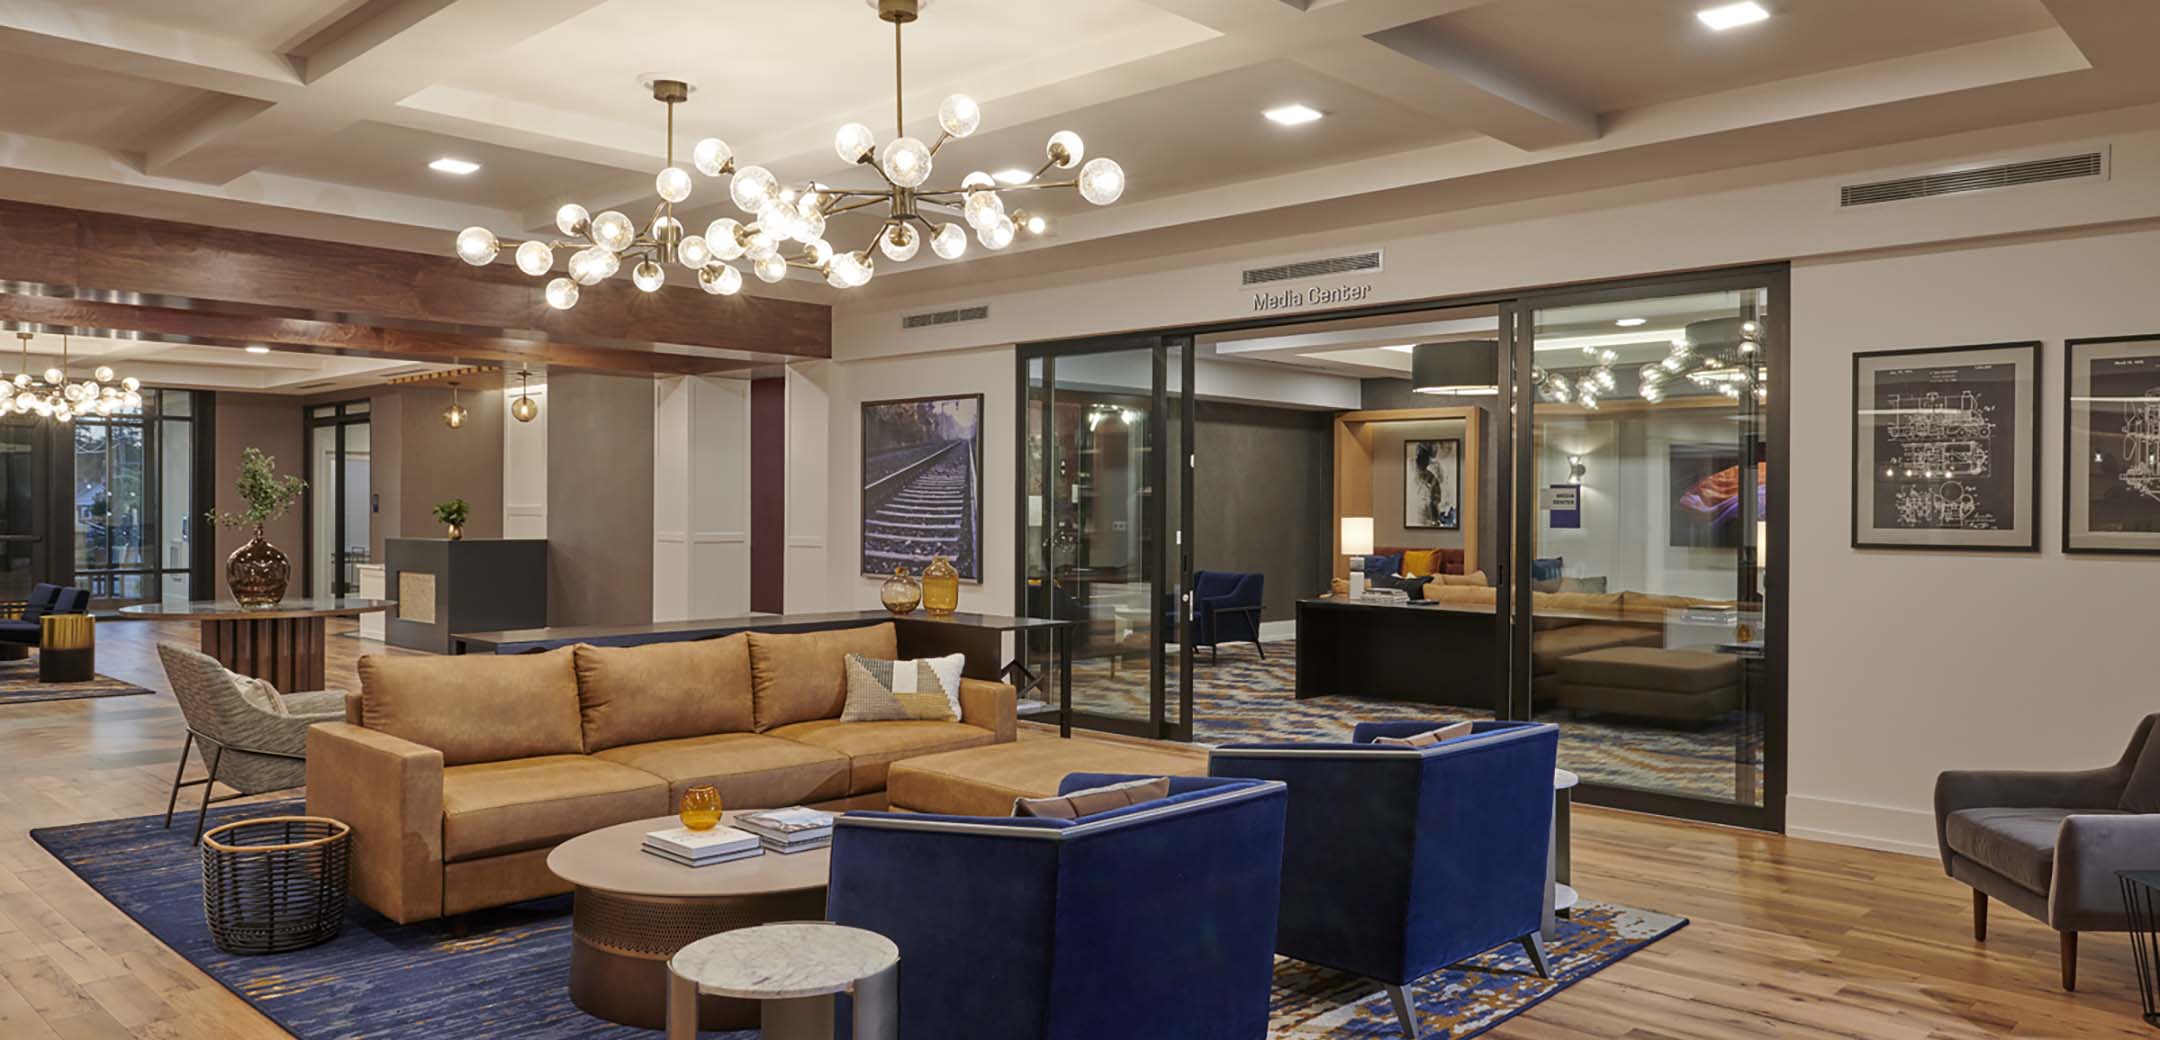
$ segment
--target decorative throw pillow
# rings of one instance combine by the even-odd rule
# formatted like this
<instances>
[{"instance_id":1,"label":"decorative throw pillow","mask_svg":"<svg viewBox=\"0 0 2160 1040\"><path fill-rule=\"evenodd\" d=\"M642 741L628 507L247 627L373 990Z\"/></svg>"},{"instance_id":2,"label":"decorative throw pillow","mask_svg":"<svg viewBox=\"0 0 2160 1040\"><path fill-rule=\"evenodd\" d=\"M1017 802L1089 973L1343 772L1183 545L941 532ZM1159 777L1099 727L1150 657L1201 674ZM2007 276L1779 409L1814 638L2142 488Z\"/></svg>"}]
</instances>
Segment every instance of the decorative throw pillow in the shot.
<instances>
[{"instance_id":1,"label":"decorative throw pillow","mask_svg":"<svg viewBox=\"0 0 2160 1040\"><path fill-rule=\"evenodd\" d=\"M844 658L847 684L845 705L840 718L843 722L911 720L960 721L959 689L965 657L959 653L931 659L892 661L870 659L851 653Z\"/></svg>"},{"instance_id":2,"label":"decorative throw pillow","mask_svg":"<svg viewBox=\"0 0 2160 1040\"><path fill-rule=\"evenodd\" d=\"M1015 799L1013 813L1014 817L1031 817L1073 820L1082 817L1168 797L1169 789L1168 776L1133 780L1073 792L1061 796Z\"/></svg>"},{"instance_id":3,"label":"decorative throw pillow","mask_svg":"<svg viewBox=\"0 0 2160 1040\"><path fill-rule=\"evenodd\" d=\"M1369 579L1379 578L1401 572L1404 553L1397 552L1389 554L1374 554L1365 556L1365 573Z\"/></svg>"},{"instance_id":4,"label":"decorative throw pillow","mask_svg":"<svg viewBox=\"0 0 2160 1040\"><path fill-rule=\"evenodd\" d=\"M1413 576L1430 576L1436 573L1435 561L1436 563L1437 550L1406 550L1403 555L1402 573Z\"/></svg>"},{"instance_id":5,"label":"decorative throw pillow","mask_svg":"<svg viewBox=\"0 0 2160 1040\"><path fill-rule=\"evenodd\" d=\"M1434 745L1443 741L1471 735L1474 723L1465 721L1403 737L1380 736L1373 739L1373 745L1421 748Z\"/></svg>"},{"instance_id":6,"label":"decorative throw pillow","mask_svg":"<svg viewBox=\"0 0 2160 1040\"><path fill-rule=\"evenodd\" d=\"M243 675L228 670L228 674L237 687L243 701L265 712L278 717L290 717L290 712L281 694L274 685L265 679Z\"/></svg>"}]
</instances>

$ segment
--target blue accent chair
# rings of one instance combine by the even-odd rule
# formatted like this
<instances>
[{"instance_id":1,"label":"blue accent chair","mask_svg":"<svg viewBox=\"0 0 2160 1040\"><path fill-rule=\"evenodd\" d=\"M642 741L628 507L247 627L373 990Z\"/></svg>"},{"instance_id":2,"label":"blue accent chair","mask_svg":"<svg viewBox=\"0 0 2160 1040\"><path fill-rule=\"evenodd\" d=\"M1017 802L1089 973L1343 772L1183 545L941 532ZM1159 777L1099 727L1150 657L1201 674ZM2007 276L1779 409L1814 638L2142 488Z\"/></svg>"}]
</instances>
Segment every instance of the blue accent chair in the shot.
<instances>
[{"instance_id":1,"label":"blue accent chair","mask_svg":"<svg viewBox=\"0 0 2160 1040\"><path fill-rule=\"evenodd\" d=\"M84 589L38 582L32 589L18 619L0 619L0 642L33 647L40 644L42 631L40 620L45 614L86 614L89 603L89 592Z\"/></svg>"},{"instance_id":2,"label":"blue accent chair","mask_svg":"<svg viewBox=\"0 0 2160 1040\"><path fill-rule=\"evenodd\" d=\"M1279 782L1172 776L1169 798L1072 820L852 812L836 819L827 910L835 923L876 931L894 940L901 952L900 1036L941 1040L1100 1040L1111 1037L1247 1040L1265 1036L1268 1027L1287 793ZM1138 777L1075 773L1060 783L1065 793Z\"/></svg>"},{"instance_id":3,"label":"blue accent chair","mask_svg":"<svg viewBox=\"0 0 2160 1040\"><path fill-rule=\"evenodd\" d=\"M1346 743L1228 745L1212 751L1209 774L1283 781L1291 790L1276 951L1286 956L1375 979L1386 985L1405 1035L1418 1035L1404 987L1440 968L1505 944L1520 943L1540 977L1550 977L1539 935L1552 897L1547 875L1558 730L1551 724L1480 721L1469 735L1423 749L1373 745L1376 736L1405 736L1442 726L1439 722L1361 723Z\"/></svg>"},{"instance_id":4,"label":"blue accent chair","mask_svg":"<svg viewBox=\"0 0 2160 1040\"><path fill-rule=\"evenodd\" d=\"M1195 571L1193 585L1195 646L1207 646L1211 650L1210 664L1216 661L1221 643L1251 642L1259 649L1260 659L1266 660L1259 633L1263 604L1264 574L1220 571Z\"/></svg>"}]
</instances>

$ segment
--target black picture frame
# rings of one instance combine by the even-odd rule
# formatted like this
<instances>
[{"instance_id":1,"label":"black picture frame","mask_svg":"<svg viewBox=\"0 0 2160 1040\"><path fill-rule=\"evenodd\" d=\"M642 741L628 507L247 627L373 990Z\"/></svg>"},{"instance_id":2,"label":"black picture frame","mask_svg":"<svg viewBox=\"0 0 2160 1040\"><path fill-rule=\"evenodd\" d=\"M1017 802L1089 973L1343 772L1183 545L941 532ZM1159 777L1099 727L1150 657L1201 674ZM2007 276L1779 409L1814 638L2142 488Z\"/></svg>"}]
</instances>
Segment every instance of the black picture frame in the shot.
<instances>
[{"instance_id":1,"label":"black picture frame","mask_svg":"<svg viewBox=\"0 0 2160 1040\"><path fill-rule=\"evenodd\" d=\"M2063 470L2061 508L2061 546L2063 553L2114 556L2160 556L2160 498L2145 490L2157 527L2151 532L2103 532L2092 529L2093 490L2090 483L2093 465L2103 464L2094 451L2096 432L2088 422L2081 432L2079 419L2090 417L2094 401L2088 398L2081 410L2078 389L2087 384L2080 377L2080 364L2100 359L2094 355L2105 352L2119 358L2145 360L2160 375L2160 333L2134 335L2078 338L2065 340L2062 390ZM2147 344L2147 351L2114 353L2132 344ZM2146 410L2160 409L2160 397ZM2086 508L2081 512L2078 508L2081 492ZM2151 389L2160 387L2160 378L2156 378ZM2126 544L2136 540L2147 544Z\"/></svg>"},{"instance_id":2,"label":"black picture frame","mask_svg":"<svg viewBox=\"0 0 2160 1040\"><path fill-rule=\"evenodd\" d=\"M1851 471L1848 483L1851 547L1855 549L1916 551L2038 553L2040 549L2042 458L2043 344L2036 340L1858 352L1852 354L1850 442L1847 455ZM1913 536L1889 540L1875 533L1886 529L1863 517L1878 504L1873 454L1863 470L1861 452L1874 444L1869 405L1872 395L1871 366L1908 361L1914 366L1954 364L1961 357L1970 365L2014 364L2013 378L2023 378L2026 384L2015 396L2012 428L1994 440L2013 449L2009 478L2010 498L2025 503L2022 509L2013 506L2003 512L2023 526L2007 528L2017 539L1999 537L2004 528L1990 528L1985 534L1960 536L1960 528L1914 528ZM2020 457L2022 452L2024 479L2019 481Z\"/></svg>"},{"instance_id":3,"label":"black picture frame","mask_svg":"<svg viewBox=\"0 0 2160 1040\"><path fill-rule=\"evenodd\" d=\"M945 466L941 460L953 459L954 445L961 445L972 478L959 484L969 497L961 511L960 551L949 557L964 583L980 584L984 581L983 434L986 419L984 393L936 395L862 402L860 411L858 481L861 508L858 519L858 554L862 577L889 577L895 565L905 566L917 577L931 557L902 554L895 546L907 540L874 518L903 486L888 483L896 479L907 480L906 472L913 467L917 476ZM943 441L935 453L919 459L905 459L872 477L873 459L916 448L931 449L933 444L901 445L872 440L890 425L882 420L880 411L964 403L972 409L973 427L964 437ZM873 523L882 524L874 533Z\"/></svg>"},{"instance_id":4,"label":"black picture frame","mask_svg":"<svg viewBox=\"0 0 2160 1040\"><path fill-rule=\"evenodd\" d=\"M1407 530L1460 530L1462 526L1462 470L1463 442L1461 438L1412 438L1404 440L1404 513L1402 526ZM1455 499L1453 509L1454 522L1421 523L1412 521L1411 514L1412 502L1409 484L1410 475L1417 468L1416 457L1421 445L1452 445L1450 483Z\"/></svg>"}]
</instances>

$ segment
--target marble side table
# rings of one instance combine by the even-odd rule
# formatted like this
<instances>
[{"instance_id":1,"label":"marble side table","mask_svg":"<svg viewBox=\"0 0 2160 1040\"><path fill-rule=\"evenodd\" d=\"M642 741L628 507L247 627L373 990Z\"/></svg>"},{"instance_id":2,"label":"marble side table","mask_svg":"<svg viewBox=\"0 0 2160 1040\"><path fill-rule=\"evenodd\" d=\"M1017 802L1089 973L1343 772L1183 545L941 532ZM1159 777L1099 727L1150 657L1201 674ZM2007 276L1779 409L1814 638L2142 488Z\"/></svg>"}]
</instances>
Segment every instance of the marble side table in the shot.
<instances>
[{"instance_id":1,"label":"marble side table","mask_svg":"<svg viewBox=\"0 0 2160 1040\"><path fill-rule=\"evenodd\" d=\"M802 922L755 926L710 936L686 945L669 960L667 1040L696 1040L698 997L709 995L761 1001L760 1040L831 1040L835 1028L834 994L847 993L853 997L852 1034L855 1040L897 1040L899 951L893 941L870 931L821 922Z\"/></svg>"}]
</instances>

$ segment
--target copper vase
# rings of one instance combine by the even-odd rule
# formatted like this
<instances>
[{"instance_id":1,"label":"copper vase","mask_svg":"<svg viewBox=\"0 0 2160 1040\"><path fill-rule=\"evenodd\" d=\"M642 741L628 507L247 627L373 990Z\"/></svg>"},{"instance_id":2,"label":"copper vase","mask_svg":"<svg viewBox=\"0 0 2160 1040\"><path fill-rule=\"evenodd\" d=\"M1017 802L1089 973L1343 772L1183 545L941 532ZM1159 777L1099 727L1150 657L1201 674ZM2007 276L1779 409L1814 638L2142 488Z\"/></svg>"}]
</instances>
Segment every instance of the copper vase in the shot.
<instances>
[{"instance_id":1,"label":"copper vase","mask_svg":"<svg viewBox=\"0 0 2160 1040\"><path fill-rule=\"evenodd\" d=\"M257 526L251 539L228 557L227 574L228 584L236 601L244 608L261 608L274 606L281 601L286 591L290 575L290 564L286 555L263 538L261 527Z\"/></svg>"}]
</instances>

